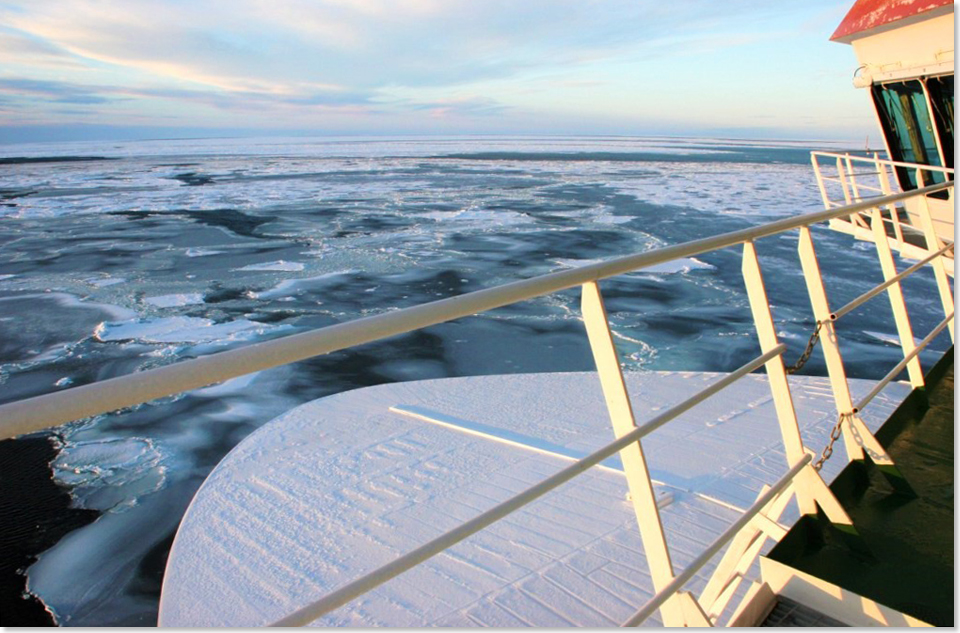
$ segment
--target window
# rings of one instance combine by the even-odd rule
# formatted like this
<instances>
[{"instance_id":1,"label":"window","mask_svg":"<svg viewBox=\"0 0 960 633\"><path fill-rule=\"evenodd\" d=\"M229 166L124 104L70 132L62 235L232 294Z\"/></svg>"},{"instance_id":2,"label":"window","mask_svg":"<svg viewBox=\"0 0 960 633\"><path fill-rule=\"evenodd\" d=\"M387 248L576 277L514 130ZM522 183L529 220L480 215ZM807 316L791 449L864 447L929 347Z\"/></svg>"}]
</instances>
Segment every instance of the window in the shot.
<instances>
[{"instance_id":1,"label":"window","mask_svg":"<svg viewBox=\"0 0 960 633\"><path fill-rule=\"evenodd\" d=\"M954 75L929 78L925 84L930 97L934 117L943 150L943 156L947 167L954 168Z\"/></svg>"},{"instance_id":2,"label":"window","mask_svg":"<svg viewBox=\"0 0 960 633\"><path fill-rule=\"evenodd\" d=\"M873 86L873 97L890 150L892 160L935 166L942 166L931 119L922 83L918 80L911 80ZM914 169L896 168L901 187L905 191L917 188L916 173ZM924 185L944 182L944 175L939 172L923 172ZM952 93L951 89L951 107L952 111Z\"/></svg>"}]
</instances>

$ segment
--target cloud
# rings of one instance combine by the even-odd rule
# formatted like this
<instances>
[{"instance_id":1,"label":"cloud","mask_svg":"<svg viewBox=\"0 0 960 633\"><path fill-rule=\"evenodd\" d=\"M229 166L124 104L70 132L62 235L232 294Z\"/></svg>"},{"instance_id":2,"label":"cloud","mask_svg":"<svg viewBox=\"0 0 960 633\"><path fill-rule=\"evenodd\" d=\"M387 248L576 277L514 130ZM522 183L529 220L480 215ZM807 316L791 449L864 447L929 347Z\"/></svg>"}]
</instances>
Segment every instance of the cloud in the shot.
<instances>
[{"instance_id":1,"label":"cloud","mask_svg":"<svg viewBox=\"0 0 960 633\"><path fill-rule=\"evenodd\" d=\"M79 68L83 65L66 51L42 39L37 39L15 31L0 29L0 53L7 65L17 63L40 67L63 68Z\"/></svg>"},{"instance_id":2,"label":"cloud","mask_svg":"<svg viewBox=\"0 0 960 633\"><path fill-rule=\"evenodd\" d=\"M261 109L264 104L284 104L300 106L321 106L330 108L368 106L373 106L372 94L360 92L305 92L294 96L250 91L227 94L215 91L167 88L83 84L68 82L22 78L0 78L0 95L8 99L12 97L29 97L47 102L77 104L101 104L132 99L166 99L205 105L226 110Z\"/></svg>"},{"instance_id":3,"label":"cloud","mask_svg":"<svg viewBox=\"0 0 960 633\"><path fill-rule=\"evenodd\" d=\"M337 121L337 116L377 118L376 126L410 117L455 120L490 120L502 114L536 121L546 114L571 116L574 109L612 118L635 108L625 105L629 95L648 110L677 88L670 78L697 76L698 65L690 64L681 72L662 71L681 58L719 59L725 52L769 40L782 29L798 28L824 7L753 0L670 0L282 0L232 0L228 3L210 0L6 0L0 7L0 94L26 110L41 105L51 117L64 113L66 103L74 118L87 105L91 117L172 118L193 126L237 123L239 118ZM813 0L812 5L834 6L833 0ZM648 91L643 77L658 90Z\"/></svg>"},{"instance_id":4,"label":"cloud","mask_svg":"<svg viewBox=\"0 0 960 633\"><path fill-rule=\"evenodd\" d=\"M99 104L111 101L110 97L100 94L101 90L95 87L80 84L19 78L0 79L0 93L8 97L25 96L57 103L82 104Z\"/></svg>"},{"instance_id":5,"label":"cloud","mask_svg":"<svg viewBox=\"0 0 960 633\"><path fill-rule=\"evenodd\" d=\"M521 74L530 70L587 63L631 52L669 53L652 44L680 31L690 34L726 26L743 27L753 14L772 11L766 3L741 1L710 3L694 0L652 1L527 0L521 3L510 0L289 0L277 3L260 0L234 0L229 4L179 0L64 0L55 3L30 2L0 18L31 36L83 58L139 70L160 77L228 90L295 94L297 81L313 82L330 88L373 89L392 84L414 87L451 86Z\"/></svg>"}]
</instances>

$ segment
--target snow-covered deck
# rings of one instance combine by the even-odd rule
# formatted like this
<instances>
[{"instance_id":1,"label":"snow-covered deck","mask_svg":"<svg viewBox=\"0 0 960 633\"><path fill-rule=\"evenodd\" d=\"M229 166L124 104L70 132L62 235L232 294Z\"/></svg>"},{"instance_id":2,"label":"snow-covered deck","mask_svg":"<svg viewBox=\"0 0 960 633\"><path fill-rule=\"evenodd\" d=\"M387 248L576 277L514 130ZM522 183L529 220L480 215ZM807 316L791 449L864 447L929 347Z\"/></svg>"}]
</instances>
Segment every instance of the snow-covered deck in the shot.
<instances>
[{"instance_id":1,"label":"snow-covered deck","mask_svg":"<svg viewBox=\"0 0 960 633\"><path fill-rule=\"evenodd\" d=\"M210 475L185 514L167 564L160 609L161 626L256 626L270 623L488 509L614 439L597 376L592 373L553 373L459 378L390 384L347 392L302 405L259 429L233 450ZM621 623L654 594L620 462L614 458L434 558L315 622L325 626L565 626L607 626ZM661 501L662 518L675 569L684 567L754 502L761 489L788 470L766 375L752 374L642 440ZM638 424L698 392L721 375L708 373L653 372L625 374ZM827 378L792 376L790 382L804 443L819 454L836 419ZM868 428L875 431L909 392L908 384L891 383L863 415ZM831 481L846 463L840 446L821 473ZM850 380L854 399L870 390L872 381ZM716 560L688 586L702 589ZM788 525L798 517L795 504L782 517Z\"/></svg>"}]
</instances>

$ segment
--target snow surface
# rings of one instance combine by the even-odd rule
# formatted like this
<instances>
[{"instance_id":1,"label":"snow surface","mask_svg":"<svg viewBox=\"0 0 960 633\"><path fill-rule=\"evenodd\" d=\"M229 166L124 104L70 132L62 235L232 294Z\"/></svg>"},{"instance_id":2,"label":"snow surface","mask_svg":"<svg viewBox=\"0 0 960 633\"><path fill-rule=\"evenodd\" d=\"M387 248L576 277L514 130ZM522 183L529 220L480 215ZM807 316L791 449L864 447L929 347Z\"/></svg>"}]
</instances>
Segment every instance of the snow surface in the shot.
<instances>
[{"instance_id":1,"label":"snow surface","mask_svg":"<svg viewBox=\"0 0 960 633\"><path fill-rule=\"evenodd\" d=\"M160 608L161 626L258 626L272 622L448 530L530 486L613 439L596 373L554 373L458 378L392 384L350 391L304 404L264 426L243 441L216 467L195 497L182 522L167 565ZM633 511L616 459L606 468L593 469L474 536L313 623L322 626L609 626L621 623L654 594ZM663 509L661 513L675 568L686 566L751 504L763 487L788 470L766 377L754 373L645 438L643 444ZM721 374L684 372L626 373L638 425L717 380ZM792 376L791 388L805 443L819 452L835 420L829 380L821 377ZM891 383L863 415L868 428L877 429L909 391L909 385ZM828 482L844 467L842 449L822 470ZM701 590L716 559L687 586ZM872 381L850 380L855 398L870 389ZM788 525L798 518L793 504L782 519Z\"/></svg>"}]
</instances>

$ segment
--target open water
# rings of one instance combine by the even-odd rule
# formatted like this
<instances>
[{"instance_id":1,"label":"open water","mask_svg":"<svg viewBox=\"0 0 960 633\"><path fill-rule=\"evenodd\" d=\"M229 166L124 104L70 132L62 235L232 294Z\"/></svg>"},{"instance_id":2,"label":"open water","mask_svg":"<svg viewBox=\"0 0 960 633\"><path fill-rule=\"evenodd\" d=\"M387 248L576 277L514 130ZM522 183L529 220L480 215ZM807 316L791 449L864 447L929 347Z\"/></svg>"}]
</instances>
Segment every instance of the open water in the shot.
<instances>
[{"instance_id":1,"label":"open water","mask_svg":"<svg viewBox=\"0 0 960 633\"><path fill-rule=\"evenodd\" d=\"M578 265L726 232L821 208L808 151L838 146L670 138L487 138L159 141L0 146L0 402L7 402ZM69 488L77 506L102 511L99 520L68 535L28 570L29 586L65 625L155 625L165 555L190 497L217 462L247 434L297 404L350 389L394 381L501 373L590 370L592 365L575 293L570 291L76 423L58 429L62 447L53 467L58 482ZM730 371L759 353L740 273L740 249L727 249L601 283L625 369ZM813 325L793 233L757 242L773 310L790 361L801 352ZM900 359L888 305L882 297L849 316L840 331L851 377L880 378ZM818 226L814 235L831 300L837 307L881 280L872 246ZM906 285L915 331L922 336L941 319L932 274L917 274ZM927 368L950 343L943 335L921 358ZM826 374L818 351L802 373ZM58 157L57 162L23 162L12 157Z\"/></svg>"}]
</instances>

